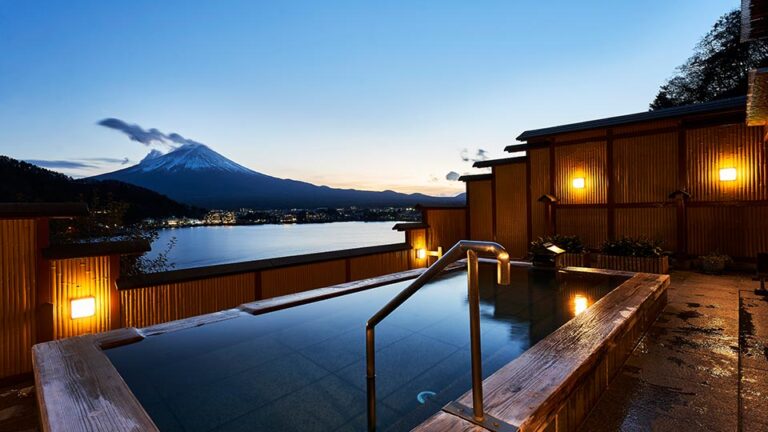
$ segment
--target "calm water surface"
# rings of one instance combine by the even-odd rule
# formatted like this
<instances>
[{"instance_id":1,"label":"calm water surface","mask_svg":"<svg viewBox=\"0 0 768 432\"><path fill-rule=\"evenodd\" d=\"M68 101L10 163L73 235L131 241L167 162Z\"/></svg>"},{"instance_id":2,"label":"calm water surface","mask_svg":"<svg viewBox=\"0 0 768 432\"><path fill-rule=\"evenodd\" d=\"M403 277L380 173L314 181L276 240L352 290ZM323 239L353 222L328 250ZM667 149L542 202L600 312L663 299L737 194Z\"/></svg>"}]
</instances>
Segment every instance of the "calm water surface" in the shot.
<instances>
[{"instance_id":1,"label":"calm water surface","mask_svg":"<svg viewBox=\"0 0 768 432\"><path fill-rule=\"evenodd\" d=\"M161 230L159 239L153 243L149 257L155 256L158 252L166 249L169 239L175 236L177 243L168 256L170 261L178 269L278 257L405 242L404 233L391 230L396 222L337 222L321 224L193 227Z\"/></svg>"},{"instance_id":2,"label":"calm water surface","mask_svg":"<svg viewBox=\"0 0 768 432\"><path fill-rule=\"evenodd\" d=\"M139 342L105 351L135 395L162 431L195 432L277 431L284 432L353 432L366 431L365 321L410 282L404 282L256 316L247 315L190 329L147 338ZM471 367L466 272L455 272L426 285L376 328L377 406L380 430L390 432L408 431L471 388ZM514 268L510 287L495 285L495 266L481 266L480 280L483 375L487 377L593 303L625 279L605 276Z\"/></svg>"}]
</instances>

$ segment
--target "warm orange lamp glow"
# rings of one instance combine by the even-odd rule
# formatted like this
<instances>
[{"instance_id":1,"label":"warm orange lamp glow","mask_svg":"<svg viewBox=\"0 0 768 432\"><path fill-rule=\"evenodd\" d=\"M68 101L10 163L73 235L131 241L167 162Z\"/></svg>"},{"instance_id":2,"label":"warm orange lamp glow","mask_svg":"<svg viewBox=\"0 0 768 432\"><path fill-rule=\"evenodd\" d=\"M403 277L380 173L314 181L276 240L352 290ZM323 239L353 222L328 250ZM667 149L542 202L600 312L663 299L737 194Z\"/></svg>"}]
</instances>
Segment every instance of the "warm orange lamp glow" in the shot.
<instances>
[{"instance_id":1,"label":"warm orange lamp glow","mask_svg":"<svg viewBox=\"0 0 768 432\"><path fill-rule=\"evenodd\" d=\"M720 181L735 181L737 178L737 172L736 168L724 168L720 169L719 174Z\"/></svg>"},{"instance_id":2,"label":"warm orange lamp glow","mask_svg":"<svg viewBox=\"0 0 768 432\"><path fill-rule=\"evenodd\" d=\"M86 318L95 315L95 297L85 297L71 300L71 318L73 319Z\"/></svg>"},{"instance_id":3,"label":"warm orange lamp glow","mask_svg":"<svg viewBox=\"0 0 768 432\"><path fill-rule=\"evenodd\" d=\"M416 250L416 255L418 259L424 259L428 256L431 256L439 258L438 259L442 257L443 253L442 247L438 247L436 251L429 251L425 249L421 248Z\"/></svg>"},{"instance_id":4,"label":"warm orange lamp glow","mask_svg":"<svg viewBox=\"0 0 768 432\"><path fill-rule=\"evenodd\" d=\"M572 184L573 188L577 189L581 189L585 188L585 179L580 177L579 178L575 178L572 180Z\"/></svg>"},{"instance_id":5,"label":"warm orange lamp glow","mask_svg":"<svg viewBox=\"0 0 768 432\"><path fill-rule=\"evenodd\" d=\"M586 296L580 294L576 294L573 299L574 315L578 315L584 312L589 306L589 302Z\"/></svg>"}]
</instances>

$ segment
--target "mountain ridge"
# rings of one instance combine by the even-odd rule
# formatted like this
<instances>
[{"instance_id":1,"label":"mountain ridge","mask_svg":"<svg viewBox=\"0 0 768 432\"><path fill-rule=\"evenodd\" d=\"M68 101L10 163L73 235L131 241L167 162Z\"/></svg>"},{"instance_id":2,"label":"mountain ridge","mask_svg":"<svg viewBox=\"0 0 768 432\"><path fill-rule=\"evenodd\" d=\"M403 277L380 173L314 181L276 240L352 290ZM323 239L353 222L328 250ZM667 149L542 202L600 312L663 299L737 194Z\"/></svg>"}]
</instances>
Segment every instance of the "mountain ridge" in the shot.
<instances>
[{"instance_id":1,"label":"mountain ridge","mask_svg":"<svg viewBox=\"0 0 768 432\"><path fill-rule=\"evenodd\" d=\"M170 152L160 155L155 149L137 165L89 178L95 180L118 180L156 191L175 200L200 207L226 209L248 208L267 209L337 207L377 207L427 205L442 205L463 203L464 197L462 193L454 197L435 197L419 193L405 194L389 190L379 191L334 188L291 179L284 179L263 174L241 165L229 159L200 143L189 143L180 146Z\"/></svg>"}]
</instances>

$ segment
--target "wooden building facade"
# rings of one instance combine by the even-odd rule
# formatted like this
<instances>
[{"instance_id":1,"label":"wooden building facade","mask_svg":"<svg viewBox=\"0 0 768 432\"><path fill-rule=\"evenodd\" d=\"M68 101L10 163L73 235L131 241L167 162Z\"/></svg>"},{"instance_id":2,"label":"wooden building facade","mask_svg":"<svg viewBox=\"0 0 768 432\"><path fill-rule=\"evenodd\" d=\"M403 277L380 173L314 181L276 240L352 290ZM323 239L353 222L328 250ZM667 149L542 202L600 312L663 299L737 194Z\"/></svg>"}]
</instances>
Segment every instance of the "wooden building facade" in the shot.
<instances>
[{"instance_id":1,"label":"wooden building facade","mask_svg":"<svg viewBox=\"0 0 768 432\"><path fill-rule=\"evenodd\" d=\"M718 251L741 261L752 261L758 251L768 251L768 176L765 126L747 126L745 97L714 102L648 112L524 132L518 139L526 143L507 147L508 152L526 151L526 156L475 163L478 168L491 168L491 174L465 176L468 198L467 223L469 236L475 240L496 240L509 249L512 257L523 257L531 240L548 234L578 235L588 247L598 249L605 240L624 236L641 237L662 241L662 247L683 259Z\"/></svg>"}]
</instances>

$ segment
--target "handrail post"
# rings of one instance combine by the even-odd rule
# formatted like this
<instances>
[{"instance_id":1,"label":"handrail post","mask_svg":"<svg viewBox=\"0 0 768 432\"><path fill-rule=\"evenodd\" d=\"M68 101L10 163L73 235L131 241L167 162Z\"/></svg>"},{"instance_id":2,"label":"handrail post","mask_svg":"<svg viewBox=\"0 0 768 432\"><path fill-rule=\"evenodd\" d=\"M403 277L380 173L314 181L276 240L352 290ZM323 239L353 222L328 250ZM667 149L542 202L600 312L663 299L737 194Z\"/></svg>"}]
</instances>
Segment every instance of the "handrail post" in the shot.
<instances>
[{"instance_id":1,"label":"handrail post","mask_svg":"<svg viewBox=\"0 0 768 432\"><path fill-rule=\"evenodd\" d=\"M482 387L482 362L480 332L479 289L479 265L478 252L495 256L497 260L497 283L501 285L510 285L510 272L509 255L499 243L461 240L451 248L431 266L429 267L405 289L399 293L366 322L366 371L368 432L376 431L377 418L376 414L375 367L375 326L384 319L433 278L437 276L451 263L459 260L466 254L468 265L468 291L470 315L470 329L472 362L473 406L474 416L465 419L484 425L486 419L495 425L504 423L492 416L484 414ZM464 407L459 405L458 411L464 412ZM445 406L443 410L448 410L450 406Z\"/></svg>"},{"instance_id":2,"label":"handrail post","mask_svg":"<svg viewBox=\"0 0 768 432\"><path fill-rule=\"evenodd\" d=\"M366 376L367 398L367 414L368 432L375 432L377 420L376 417L376 406L375 373L375 328L367 326L366 329Z\"/></svg>"},{"instance_id":3,"label":"handrail post","mask_svg":"<svg viewBox=\"0 0 768 432\"><path fill-rule=\"evenodd\" d=\"M468 280L468 291L470 331L471 355L472 391L473 397L473 414L476 421L481 422L484 420L482 376L482 359L480 325L479 298L479 271L478 256L476 252L472 250L467 250L468 270L467 274Z\"/></svg>"}]
</instances>

